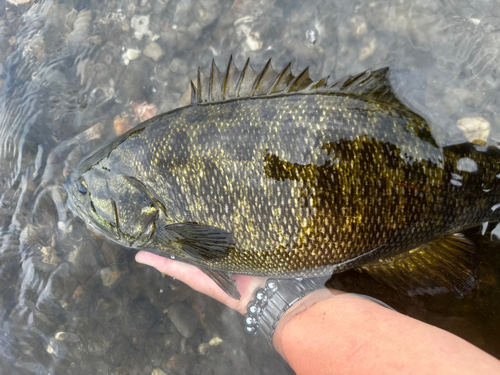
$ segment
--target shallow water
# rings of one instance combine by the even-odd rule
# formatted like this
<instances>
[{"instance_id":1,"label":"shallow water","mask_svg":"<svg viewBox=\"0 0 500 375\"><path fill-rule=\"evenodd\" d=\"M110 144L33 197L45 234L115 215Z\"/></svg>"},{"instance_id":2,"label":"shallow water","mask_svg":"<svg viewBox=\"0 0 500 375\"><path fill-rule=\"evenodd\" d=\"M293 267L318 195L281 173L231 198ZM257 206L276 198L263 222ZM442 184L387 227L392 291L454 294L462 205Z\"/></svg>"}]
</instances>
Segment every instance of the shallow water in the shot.
<instances>
[{"instance_id":1,"label":"shallow water","mask_svg":"<svg viewBox=\"0 0 500 375\"><path fill-rule=\"evenodd\" d=\"M500 71L500 4L492 0L457 1L310 1L184 0L42 1L16 5L0 2L0 372L14 374L146 374L153 373L280 374L293 373L281 358L255 338L244 335L241 316L178 282L134 262L134 254L90 232L83 222L67 211L62 183L76 160L157 111L163 112L189 103L188 82L196 77L198 65L207 71L213 57L221 69L232 55L240 68L249 56L255 68L261 68L270 57L277 71L291 61L295 74L309 65L312 78L342 76L388 65L393 68L392 80L399 97L429 120L436 137L443 146L465 140L460 125L475 119L475 124L489 127L488 144L496 145L500 137L499 105ZM462 300L449 295L408 298L372 281L369 277L351 270L333 279L333 286L376 296L404 313L449 330L500 358L500 290L496 283L500 275L500 244L491 227L484 236L477 228L466 233L480 248L479 286Z\"/></svg>"}]
</instances>

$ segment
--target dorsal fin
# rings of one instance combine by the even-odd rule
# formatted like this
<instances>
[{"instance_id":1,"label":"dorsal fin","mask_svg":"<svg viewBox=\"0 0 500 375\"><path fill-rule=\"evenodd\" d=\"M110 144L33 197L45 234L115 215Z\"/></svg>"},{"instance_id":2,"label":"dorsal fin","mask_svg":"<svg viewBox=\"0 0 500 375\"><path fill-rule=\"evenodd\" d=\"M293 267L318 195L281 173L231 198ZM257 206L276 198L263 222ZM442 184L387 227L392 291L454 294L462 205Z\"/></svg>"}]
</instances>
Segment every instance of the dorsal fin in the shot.
<instances>
[{"instance_id":1,"label":"dorsal fin","mask_svg":"<svg viewBox=\"0 0 500 375\"><path fill-rule=\"evenodd\" d=\"M262 70L257 78L254 83L252 92L252 96L256 96L265 95L269 93L271 88L276 80L280 75L276 72L275 72L271 65L271 58Z\"/></svg>"},{"instance_id":2,"label":"dorsal fin","mask_svg":"<svg viewBox=\"0 0 500 375\"><path fill-rule=\"evenodd\" d=\"M236 90L238 81L240 77L240 72L234 63L233 59L231 54L226 72L223 89L223 100L234 98L236 97Z\"/></svg>"},{"instance_id":3,"label":"dorsal fin","mask_svg":"<svg viewBox=\"0 0 500 375\"><path fill-rule=\"evenodd\" d=\"M409 109L397 99L393 93L388 78L389 67L385 67L377 70L372 71L368 70L355 76L347 76L340 79L335 82L329 87L328 92L337 92L347 94L352 94L365 97L376 102L387 104L395 108L407 110Z\"/></svg>"},{"instance_id":4,"label":"dorsal fin","mask_svg":"<svg viewBox=\"0 0 500 375\"><path fill-rule=\"evenodd\" d=\"M222 101L223 99L223 90L225 74L222 74L217 67L214 60L212 60L212 64L211 69L209 80L209 90L210 96L209 101L213 102Z\"/></svg>"},{"instance_id":5,"label":"dorsal fin","mask_svg":"<svg viewBox=\"0 0 500 375\"><path fill-rule=\"evenodd\" d=\"M235 65L231 55L226 71L221 73L213 60L209 77L205 77L199 68L197 88L191 85L193 91L191 104L207 103L238 98L267 96L274 95L283 95L295 93L320 93L325 94L334 93L355 95L400 109L408 110L408 108L397 99L392 92L388 77L389 68L384 68L373 71L368 70L355 76L347 76L335 81L332 85L327 86L328 76L315 82L310 78L308 68L295 77L291 72L291 67L289 63L279 74L272 68L270 59L259 73L255 72L250 65L250 59L246 61L244 68L240 71Z\"/></svg>"},{"instance_id":6,"label":"dorsal fin","mask_svg":"<svg viewBox=\"0 0 500 375\"><path fill-rule=\"evenodd\" d=\"M287 88L289 84L294 78L293 74L291 72L291 63L289 63L285 69L279 74L279 76L274 83L273 86L270 91L270 94L274 94L277 93L282 92Z\"/></svg>"},{"instance_id":7,"label":"dorsal fin","mask_svg":"<svg viewBox=\"0 0 500 375\"><path fill-rule=\"evenodd\" d=\"M246 97L251 96L253 85L255 81L259 74L255 72L250 65L250 61L251 60L247 59L246 63L241 73L236 92L236 97Z\"/></svg>"},{"instance_id":8,"label":"dorsal fin","mask_svg":"<svg viewBox=\"0 0 500 375\"><path fill-rule=\"evenodd\" d=\"M298 75L289 85L289 86L286 91L287 93L294 92L298 92L308 87L313 81L310 79L309 74L309 68L306 68L303 72Z\"/></svg>"}]
</instances>

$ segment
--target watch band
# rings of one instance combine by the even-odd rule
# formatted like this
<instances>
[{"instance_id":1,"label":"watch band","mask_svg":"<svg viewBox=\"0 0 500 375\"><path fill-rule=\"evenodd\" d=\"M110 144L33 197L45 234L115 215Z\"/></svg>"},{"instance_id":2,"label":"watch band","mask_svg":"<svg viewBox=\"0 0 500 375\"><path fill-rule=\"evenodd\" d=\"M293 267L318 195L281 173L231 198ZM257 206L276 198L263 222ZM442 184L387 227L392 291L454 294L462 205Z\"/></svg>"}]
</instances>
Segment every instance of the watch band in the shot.
<instances>
[{"instance_id":1,"label":"watch band","mask_svg":"<svg viewBox=\"0 0 500 375\"><path fill-rule=\"evenodd\" d=\"M287 310L297 302L308 294L316 290L325 288L324 285L328 278L295 279L268 279L264 288L257 289L255 293L255 298L247 307L247 313L244 318L245 327L245 331L250 334L255 335L259 333L273 346L273 336L276 328L280 320ZM379 300L369 296L355 293L347 293L342 296L356 297L369 300L391 310L396 311L391 307Z\"/></svg>"},{"instance_id":2,"label":"watch band","mask_svg":"<svg viewBox=\"0 0 500 375\"><path fill-rule=\"evenodd\" d=\"M258 289L255 293L255 300L250 303L247 308L247 313L244 318L246 332L255 335L259 332L268 342L272 346L273 335L278 324L281 318L289 308L305 296L313 291L324 288L324 283L328 278L312 278L310 279L268 279L264 288Z\"/></svg>"}]
</instances>

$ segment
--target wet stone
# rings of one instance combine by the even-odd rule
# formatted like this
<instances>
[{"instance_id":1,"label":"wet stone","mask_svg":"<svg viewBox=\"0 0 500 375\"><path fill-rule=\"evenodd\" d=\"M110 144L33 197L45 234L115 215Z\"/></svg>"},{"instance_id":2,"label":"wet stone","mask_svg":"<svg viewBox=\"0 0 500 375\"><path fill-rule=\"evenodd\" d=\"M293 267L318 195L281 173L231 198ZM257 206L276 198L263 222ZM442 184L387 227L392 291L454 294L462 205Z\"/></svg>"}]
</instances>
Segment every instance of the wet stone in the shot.
<instances>
[{"instance_id":1,"label":"wet stone","mask_svg":"<svg viewBox=\"0 0 500 375\"><path fill-rule=\"evenodd\" d=\"M168 316L174 325L183 336L187 338L191 337L194 333L200 324L199 316L188 304L183 302L178 302L169 307L168 312Z\"/></svg>"},{"instance_id":2,"label":"wet stone","mask_svg":"<svg viewBox=\"0 0 500 375\"><path fill-rule=\"evenodd\" d=\"M160 33L162 34L160 34L162 41L168 46L172 48L176 47L177 41L177 31L171 28L167 30Z\"/></svg>"},{"instance_id":3,"label":"wet stone","mask_svg":"<svg viewBox=\"0 0 500 375\"><path fill-rule=\"evenodd\" d=\"M137 340L137 344L134 346L144 349L153 367L160 367L165 360L167 358L175 352L178 346L169 346L168 344L172 339L168 337L172 334L152 334ZM178 341L180 340L180 336L181 335L177 334Z\"/></svg>"},{"instance_id":4,"label":"wet stone","mask_svg":"<svg viewBox=\"0 0 500 375\"><path fill-rule=\"evenodd\" d=\"M80 341L80 339L76 334L68 332L57 332L54 337L57 340L63 342L71 343L75 343Z\"/></svg>"},{"instance_id":5,"label":"wet stone","mask_svg":"<svg viewBox=\"0 0 500 375\"><path fill-rule=\"evenodd\" d=\"M96 246L94 241L89 241L87 240L78 245L67 255L67 259L74 267L73 276L81 282L85 282L88 278L92 276L99 267L96 254Z\"/></svg>"},{"instance_id":6,"label":"wet stone","mask_svg":"<svg viewBox=\"0 0 500 375\"><path fill-rule=\"evenodd\" d=\"M146 353L135 351L130 353L123 359L122 367L131 374L138 375L144 375L149 374L152 370L151 366L148 360Z\"/></svg>"},{"instance_id":7,"label":"wet stone","mask_svg":"<svg viewBox=\"0 0 500 375\"><path fill-rule=\"evenodd\" d=\"M116 298L114 299L100 299L97 303L95 313L96 319L100 321L101 323L105 323L121 315L122 309L121 310L122 304L120 299Z\"/></svg>"},{"instance_id":8,"label":"wet stone","mask_svg":"<svg viewBox=\"0 0 500 375\"><path fill-rule=\"evenodd\" d=\"M119 280L121 276L127 273L127 271L121 271L115 266L110 266L112 267L107 267L103 269L102 269L100 273L103 285L109 288L113 288L119 284Z\"/></svg>"},{"instance_id":9,"label":"wet stone","mask_svg":"<svg viewBox=\"0 0 500 375\"><path fill-rule=\"evenodd\" d=\"M220 13L221 7L218 0L199 0L197 5L192 8L196 9L196 13L197 19L201 26L203 28L209 25L215 21Z\"/></svg>"},{"instance_id":10,"label":"wet stone","mask_svg":"<svg viewBox=\"0 0 500 375\"><path fill-rule=\"evenodd\" d=\"M66 347L60 342L52 338L50 338L46 348L47 353L48 353L58 359L63 358L65 355L67 351Z\"/></svg>"},{"instance_id":11,"label":"wet stone","mask_svg":"<svg viewBox=\"0 0 500 375\"><path fill-rule=\"evenodd\" d=\"M123 52L122 58L125 65L127 65L131 62L130 61L138 59L141 56L142 52L141 50L129 48L129 50L128 48L124 54Z\"/></svg>"},{"instance_id":12,"label":"wet stone","mask_svg":"<svg viewBox=\"0 0 500 375\"><path fill-rule=\"evenodd\" d=\"M72 275L72 270L71 265L67 263L63 263L53 272L51 274L46 285L39 298L39 303L45 299L51 299L56 300L62 304L67 304L67 302L74 292L79 283Z\"/></svg>"},{"instance_id":13,"label":"wet stone","mask_svg":"<svg viewBox=\"0 0 500 375\"><path fill-rule=\"evenodd\" d=\"M133 350L134 350L132 345L129 340L124 334L121 333L115 336L110 347L106 353L109 362L114 365L119 365L128 354Z\"/></svg>"},{"instance_id":14,"label":"wet stone","mask_svg":"<svg viewBox=\"0 0 500 375\"><path fill-rule=\"evenodd\" d=\"M155 43L157 42L153 42L149 44L148 44L144 50L144 52L143 52L145 56L150 58L155 62L159 61L163 54L163 51L159 44Z\"/></svg>"},{"instance_id":15,"label":"wet stone","mask_svg":"<svg viewBox=\"0 0 500 375\"><path fill-rule=\"evenodd\" d=\"M180 75L186 75L188 71L189 67L189 66L186 61L178 58L175 58L171 63L169 67L170 71Z\"/></svg>"},{"instance_id":16,"label":"wet stone","mask_svg":"<svg viewBox=\"0 0 500 375\"><path fill-rule=\"evenodd\" d=\"M111 373L111 375L131 375L126 369L120 366L120 367L115 368Z\"/></svg>"},{"instance_id":17,"label":"wet stone","mask_svg":"<svg viewBox=\"0 0 500 375\"><path fill-rule=\"evenodd\" d=\"M481 117L474 118L462 118L457 121L457 125L463 132L468 141L473 142L475 141L486 142L488 138L490 131L490 123L485 119Z\"/></svg>"},{"instance_id":18,"label":"wet stone","mask_svg":"<svg viewBox=\"0 0 500 375\"><path fill-rule=\"evenodd\" d=\"M110 346L111 342L111 338L106 335L97 334L93 334L89 341L88 340L87 348L89 352L89 353L97 355L103 355L107 350Z\"/></svg>"},{"instance_id":19,"label":"wet stone","mask_svg":"<svg viewBox=\"0 0 500 375\"><path fill-rule=\"evenodd\" d=\"M151 373L151 375L167 375L167 373L160 368L155 368Z\"/></svg>"},{"instance_id":20,"label":"wet stone","mask_svg":"<svg viewBox=\"0 0 500 375\"><path fill-rule=\"evenodd\" d=\"M157 309L149 302L148 298L141 297L134 300L129 300L126 304L124 311L124 332L130 336L134 337L138 337L146 335L150 329L159 323L159 315Z\"/></svg>"},{"instance_id":21,"label":"wet stone","mask_svg":"<svg viewBox=\"0 0 500 375\"><path fill-rule=\"evenodd\" d=\"M143 36L146 35L151 37L152 33L149 28L150 20L150 16L148 15L136 15L131 19L131 23L130 25L133 30L134 28L134 37L139 40L142 40Z\"/></svg>"}]
</instances>

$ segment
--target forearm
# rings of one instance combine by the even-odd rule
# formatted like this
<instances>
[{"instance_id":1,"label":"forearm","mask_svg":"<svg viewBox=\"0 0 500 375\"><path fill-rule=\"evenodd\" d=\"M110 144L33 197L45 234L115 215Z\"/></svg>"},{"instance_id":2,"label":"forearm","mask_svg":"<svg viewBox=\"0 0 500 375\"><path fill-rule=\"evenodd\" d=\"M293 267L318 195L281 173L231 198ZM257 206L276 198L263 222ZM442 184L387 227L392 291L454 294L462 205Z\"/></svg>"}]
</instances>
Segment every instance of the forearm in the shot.
<instances>
[{"instance_id":1,"label":"forearm","mask_svg":"<svg viewBox=\"0 0 500 375\"><path fill-rule=\"evenodd\" d=\"M402 374L500 374L500 362L491 356L463 340L452 334L383 307L373 302L346 294L333 296L326 289L312 293L290 309L283 317L278 326L274 338L274 346L298 374Z\"/></svg>"}]
</instances>

